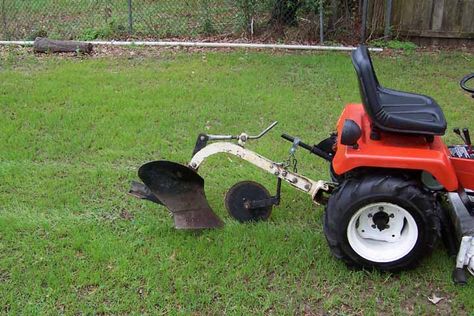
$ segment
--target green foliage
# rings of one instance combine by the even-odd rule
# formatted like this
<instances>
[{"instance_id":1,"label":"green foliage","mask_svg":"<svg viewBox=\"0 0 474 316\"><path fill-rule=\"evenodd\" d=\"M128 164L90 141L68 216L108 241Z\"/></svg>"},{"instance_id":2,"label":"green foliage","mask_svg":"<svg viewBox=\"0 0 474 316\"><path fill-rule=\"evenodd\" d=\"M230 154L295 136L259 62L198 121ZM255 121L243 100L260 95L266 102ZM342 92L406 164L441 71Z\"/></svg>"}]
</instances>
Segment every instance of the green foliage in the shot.
<instances>
[{"instance_id":1,"label":"green foliage","mask_svg":"<svg viewBox=\"0 0 474 316\"><path fill-rule=\"evenodd\" d=\"M244 30L248 32L250 31L250 26L252 22L252 19L261 6L264 6L267 1L249 0L229 0L230 3L238 9L237 14L237 30Z\"/></svg>"},{"instance_id":2,"label":"green foliage","mask_svg":"<svg viewBox=\"0 0 474 316\"><path fill-rule=\"evenodd\" d=\"M383 40L375 40L370 42L371 46L378 47L387 48L401 50L409 50L407 51L413 50L417 48L417 46L415 43L408 41L391 40L387 41Z\"/></svg>"},{"instance_id":3,"label":"green foliage","mask_svg":"<svg viewBox=\"0 0 474 316\"><path fill-rule=\"evenodd\" d=\"M266 0L262 1L254 0L229 0L232 4L238 8L238 12L239 28L249 31L252 18L255 18L254 23L256 22L260 25L254 25L254 28L262 27L268 29L268 25L274 25L277 31L283 26L298 26L298 18L303 17L304 19L313 21L315 19L315 15L319 13L320 7L320 0Z\"/></svg>"},{"instance_id":4,"label":"green foliage","mask_svg":"<svg viewBox=\"0 0 474 316\"><path fill-rule=\"evenodd\" d=\"M201 32L206 35L211 35L215 33L216 33L216 29L214 27L210 12L210 4L209 0L202 0L202 10L203 14L202 19Z\"/></svg>"},{"instance_id":5,"label":"green foliage","mask_svg":"<svg viewBox=\"0 0 474 316\"><path fill-rule=\"evenodd\" d=\"M324 0L301 0L301 10L304 12L319 13L320 9L320 2Z\"/></svg>"},{"instance_id":6,"label":"green foliage","mask_svg":"<svg viewBox=\"0 0 474 316\"><path fill-rule=\"evenodd\" d=\"M309 144L329 136L345 103L360 101L356 78L348 53L260 53L250 52L184 54L165 49L149 58L133 49L134 57L124 50L121 58L66 59L62 57L4 54L0 50L0 180L0 313L15 315L97 314L116 315L262 315L328 314L337 315L469 314L474 309L473 286L454 287L450 276L454 262L441 247L417 269L395 275L351 270L330 255L322 229L322 207L314 206L310 197L283 184L281 204L275 208L269 222L242 225L229 218L223 204L224 193L232 184L245 179L258 181L274 192L276 178L234 157L216 156L202 164L199 172L206 180L206 193L212 207L227 224L223 229L193 233L173 230L169 212L163 207L127 196L130 180L137 179L137 168L146 161L164 159L187 163L198 132L220 134L257 133L275 119L280 122L276 129L260 140L248 143L248 148L278 162L286 159L290 144L278 136L284 132L298 136ZM379 79L385 86L432 95L443 107L451 126L469 126L472 122L472 99L460 91L456 79L474 67L474 56L451 53L399 55L384 58L374 53L373 58ZM300 172L313 179L328 179L327 163L302 150L297 153ZM426 299L434 294L445 298L435 306ZM451 134L446 141L459 141Z\"/></svg>"},{"instance_id":7,"label":"green foliage","mask_svg":"<svg viewBox=\"0 0 474 316\"><path fill-rule=\"evenodd\" d=\"M86 41L90 41L98 39L104 39L111 38L122 35L126 32L126 28L114 20L111 20L107 25L107 26L99 29L91 28L86 28L78 39Z\"/></svg>"},{"instance_id":8,"label":"green foliage","mask_svg":"<svg viewBox=\"0 0 474 316\"><path fill-rule=\"evenodd\" d=\"M101 33L100 31L92 28L85 28L83 32L79 39L85 41L91 41L96 39L99 38L99 37Z\"/></svg>"},{"instance_id":9,"label":"green foliage","mask_svg":"<svg viewBox=\"0 0 474 316\"><path fill-rule=\"evenodd\" d=\"M211 35L215 33L216 31L214 28L214 27L211 20L207 18L205 18L203 23L202 26L202 33L206 35Z\"/></svg>"},{"instance_id":10,"label":"green foliage","mask_svg":"<svg viewBox=\"0 0 474 316\"><path fill-rule=\"evenodd\" d=\"M27 36L26 40L30 41L34 40L38 37L46 37L48 36L48 32L46 30L42 29L35 29L37 30L33 30L33 32L29 35Z\"/></svg>"}]
</instances>

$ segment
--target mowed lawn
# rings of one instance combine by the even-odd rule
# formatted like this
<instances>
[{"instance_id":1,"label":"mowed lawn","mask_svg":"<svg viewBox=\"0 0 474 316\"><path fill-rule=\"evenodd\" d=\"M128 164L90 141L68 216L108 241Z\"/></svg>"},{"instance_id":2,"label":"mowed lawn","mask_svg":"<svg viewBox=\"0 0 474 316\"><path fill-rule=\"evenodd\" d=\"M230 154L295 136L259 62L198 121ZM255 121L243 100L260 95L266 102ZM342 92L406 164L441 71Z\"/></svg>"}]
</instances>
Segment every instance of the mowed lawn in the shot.
<instances>
[{"instance_id":1,"label":"mowed lawn","mask_svg":"<svg viewBox=\"0 0 474 316\"><path fill-rule=\"evenodd\" d=\"M239 224L227 215L223 201L226 190L237 181L249 179L263 183L273 193L276 179L234 157L216 156L204 163L199 172L206 179L206 193L213 208L225 221L225 228L198 233L176 231L168 211L162 207L127 196L129 182L136 178L139 165L151 160L166 159L186 163L190 158L197 134L201 132L227 134L256 133L276 119L280 124L263 139L248 143L248 148L277 161L286 160L290 144L279 137L283 132L298 136L307 143L318 142L333 130L339 114L347 102L360 102L355 74L348 53L307 53L299 54L252 52L171 52L164 50L152 57L140 57L140 48L124 51L121 57L81 58L38 57L4 53L0 62L0 312L25 315L94 313L117 314L332 314L469 314L474 312L474 279L465 287L454 286L450 280L454 259L448 257L442 245L415 270L398 274L348 270L344 264L331 256L322 231L323 207L314 207L309 196L283 185L281 206L275 208L269 221L255 224ZM380 80L385 86L432 95L444 109L450 127L474 127L474 101L459 89L458 82L463 75L474 71L474 56L462 53L410 53L373 56ZM327 164L301 149L297 154L301 173L313 179L328 179ZM427 300L434 294L443 298L436 306ZM459 142L450 131L446 142Z\"/></svg>"}]
</instances>

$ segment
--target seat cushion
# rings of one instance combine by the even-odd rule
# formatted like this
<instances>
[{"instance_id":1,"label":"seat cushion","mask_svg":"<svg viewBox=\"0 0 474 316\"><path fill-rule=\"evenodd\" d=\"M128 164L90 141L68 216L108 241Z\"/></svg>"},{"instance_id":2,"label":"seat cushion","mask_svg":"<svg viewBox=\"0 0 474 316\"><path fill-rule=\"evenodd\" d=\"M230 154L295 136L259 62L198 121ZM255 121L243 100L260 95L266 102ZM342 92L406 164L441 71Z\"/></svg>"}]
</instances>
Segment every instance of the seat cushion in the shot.
<instances>
[{"instance_id":1,"label":"seat cushion","mask_svg":"<svg viewBox=\"0 0 474 316\"><path fill-rule=\"evenodd\" d=\"M380 104L379 110L375 112L374 122L377 127L383 130L407 133L416 133L432 135L441 135L445 132L447 125L443 112L437 103L431 98L427 96L388 89L379 86L377 90L377 94Z\"/></svg>"},{"instance_id":2,"label":"seat cushion","mask_svg":"<svg viewBox=\"0 0 474 316\"><path fill-rule=\"evenodd\" d=\"M374 126L383 131L413 134L428 135L443 135L446 129L446 121L442 111L438 104L431 98L423 95L393 90L384 87L380 85L375 73L367 46L361 45L352 54L352 61L356 71L363 105Z\"/></svg>"}]
</instances>

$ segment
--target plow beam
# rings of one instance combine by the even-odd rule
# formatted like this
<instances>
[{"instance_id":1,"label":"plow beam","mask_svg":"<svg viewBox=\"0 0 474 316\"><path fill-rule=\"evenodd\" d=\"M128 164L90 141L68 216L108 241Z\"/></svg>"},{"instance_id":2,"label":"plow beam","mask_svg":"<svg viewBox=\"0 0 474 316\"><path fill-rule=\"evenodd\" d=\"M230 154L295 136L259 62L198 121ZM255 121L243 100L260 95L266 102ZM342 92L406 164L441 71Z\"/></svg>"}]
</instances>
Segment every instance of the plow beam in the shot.
<instances>
[{"instance_id":1,"label":"plow beam","mask_svg":"<svg viewBox=\"0 0 474 316\"><path fill-rule=\"evenodd\" d=\"M281 163L277 163L266 158L252 151L248 150L241 146L228 142L217 142L208 145L197 152L192 158L189 164L190 168L197 170L204 160L210 156L220 153L230 154L240 158L285 181L294 187L310 195L315 203L318 203L318 199L321 192L329 192L330 188L327 182L321 180L315 181L293 172L286 169Z\"/></svg>"}]
</instances>

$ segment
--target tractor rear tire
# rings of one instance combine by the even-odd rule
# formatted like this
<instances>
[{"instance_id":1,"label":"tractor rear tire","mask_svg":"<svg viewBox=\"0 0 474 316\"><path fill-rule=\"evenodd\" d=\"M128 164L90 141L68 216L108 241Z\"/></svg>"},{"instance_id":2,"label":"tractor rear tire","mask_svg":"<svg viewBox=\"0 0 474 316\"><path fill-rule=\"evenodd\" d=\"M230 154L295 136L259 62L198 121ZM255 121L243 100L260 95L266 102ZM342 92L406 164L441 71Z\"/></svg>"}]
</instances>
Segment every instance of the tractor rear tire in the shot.
<instances>
[{"instance_id":1,"label":"tractor rear tire","mask_svg":"<svg viewBox=\"0 0 474 316\"><path fill-rule=\"evenodd\" d=\"M374 268L379 270L397 272L415 267L421 259L431 253L439 236L440 226L439 217L440 207L434 196L422 188L418 181L408 176L391 174L381 174L373 173L345 179L333 193L329 199L326 208L324 218L324 232L331 251L334 256L344 261L349 267L364 268Z\"/></svg>"}]
</instances>

